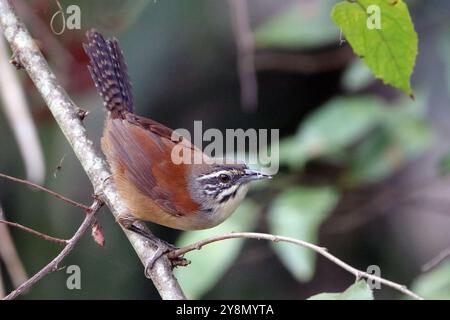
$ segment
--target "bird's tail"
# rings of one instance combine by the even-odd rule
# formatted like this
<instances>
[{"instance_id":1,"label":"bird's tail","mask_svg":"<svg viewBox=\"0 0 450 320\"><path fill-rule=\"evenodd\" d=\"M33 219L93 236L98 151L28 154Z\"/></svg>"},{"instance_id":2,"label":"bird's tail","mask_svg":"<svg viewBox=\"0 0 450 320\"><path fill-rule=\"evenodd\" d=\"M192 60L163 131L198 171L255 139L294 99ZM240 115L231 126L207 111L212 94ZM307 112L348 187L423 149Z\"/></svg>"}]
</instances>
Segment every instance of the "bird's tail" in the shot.
<instances>
[{"instance_id":1,"label":"bird's tail","mask_svg":"<svg viewBox=\"0 0 450 320\"><path fill-rule=\"evenodd\" d=\"M105 40L102 34L94 30L89 30L87 34L88 43L83 44L84 49L90 60L88 67L92 78L99 93L103 99L105 107L113 114L118 115L125 111L133 112L133 101L131 85L129 78L125 61L117 39L116 38Z\"/></svg>"}]
</instances>

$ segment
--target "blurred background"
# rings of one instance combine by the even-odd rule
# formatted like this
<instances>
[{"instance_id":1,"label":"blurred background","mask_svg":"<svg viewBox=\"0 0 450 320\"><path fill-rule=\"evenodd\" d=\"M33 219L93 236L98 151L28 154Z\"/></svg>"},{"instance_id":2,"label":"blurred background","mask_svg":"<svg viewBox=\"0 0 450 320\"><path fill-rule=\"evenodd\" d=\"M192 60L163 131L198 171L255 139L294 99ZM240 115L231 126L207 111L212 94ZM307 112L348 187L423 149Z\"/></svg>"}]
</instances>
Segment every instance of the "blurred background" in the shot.
<instances>
[{"instance_id":1,"label":"blurred background","mask_svg":"<svg viewBox=\"0 0 450 320\"><path fill-rule=\"evenodd\" d=\"M203 120L203 128L280 128L280 173L269 183L254 186L247 200L227 222L213 229L199 232L181 232L150 224L157 236L179 245L228 231L255 231L290 236L319 244L353 266L365 270L370 265L379 265L383 277L404 284L428 298L450 299L450 264L445 262L425 273L422 266L450 246L450 178L450 39L450 2L443 0L407 0L419 40L419 53L413 77L414 100L375 79L353 52L329 17L335 0L249 0L246 6L233 1L190 0L126 1L76 1L81 10L81 30L63 30L61 16L52 17L59 9L56 1L36 0L14 0L17 11L38 43L61 83L77 105L90 112L84 122L90 136L98 147L105 114L86 68L87 58L82 49L85 31L92 28L119 39L127 61L134 91L136 112L175 128L193 128L193 120ZM258 241L227 240L185 256L193 263L175 272L189 298L222 299L304 299L321 292L341 292L354 283L354 277L331 262L295 246ZM31 179L75 200L88 204L92 201L91 185L52 116L24 71L16 72L7 63L11 53L3 46L0 58L3 77L0 104L0 172L18 177ZM105 207L98 217L105 233L106 245L100 249L88 234L62 264L81 267L81 290L69 290L66 286L67 273L64 268L47 276L20 299L155 299L160 297L151 282L144 278L142 264ZM0 203L7 220L17 222L57 237L69 238L82 221L83 213L48 195L10 181L0 180ZM61 248L22 231L10 230L23 270L11 254L6 228L0 226L1 263L0 288L8 292L51 260ZM13 83L8 74L18 78L25 94L22 111L4 97ZM405 299L398 292L385 288L373 291L377 299ZM239 65L248 60L255 73L239 73ZM60 5L64 11L75 1L61 0Z\"/></svg>"}]
</instances>

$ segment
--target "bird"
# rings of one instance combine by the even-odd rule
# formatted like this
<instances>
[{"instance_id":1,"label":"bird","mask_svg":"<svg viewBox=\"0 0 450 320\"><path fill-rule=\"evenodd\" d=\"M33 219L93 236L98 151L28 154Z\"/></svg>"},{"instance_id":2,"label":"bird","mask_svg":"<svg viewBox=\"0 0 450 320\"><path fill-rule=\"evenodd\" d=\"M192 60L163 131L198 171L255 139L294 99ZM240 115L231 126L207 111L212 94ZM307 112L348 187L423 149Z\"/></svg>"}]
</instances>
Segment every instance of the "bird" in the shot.
<instances>
[{"instance_id":1,"label":"bird","mask_svg":"<svg viewBox=\"0 0 450 320\"><path fill-rule=\"evenodd\" d=\"M134 111L132 87L123 53L116 38L107 39L98 31L92 29L86 32L87 42L82 44L89 59L88 69L97 90L103 100L103 104L108 111L101 140L101 148L111 169L113 182L128 211L119 215L116 220L125 228L148 238L152 236L135 225L135 221L147 221L179 230L200 230L214 227L221 223L233 213L245 197L248 189L248 183L255 180L270 179L271 176L249 168L245 163L231 163L225 159L209 157L187 139L179 135L175 131L152 119L136 115ZM172 158L174 148L178 148L182 154L190 155L191 163L175 163Z\"/></svg>"}]
</instances>

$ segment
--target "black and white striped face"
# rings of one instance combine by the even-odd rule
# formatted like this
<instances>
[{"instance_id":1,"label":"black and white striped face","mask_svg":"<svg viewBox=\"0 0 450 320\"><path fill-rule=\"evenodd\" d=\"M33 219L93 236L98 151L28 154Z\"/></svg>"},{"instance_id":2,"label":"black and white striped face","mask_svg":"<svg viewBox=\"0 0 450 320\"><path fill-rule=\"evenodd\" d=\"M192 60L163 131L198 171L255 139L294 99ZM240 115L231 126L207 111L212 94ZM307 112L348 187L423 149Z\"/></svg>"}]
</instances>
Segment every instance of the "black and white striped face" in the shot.
<instances>
[{"instance_id":1,"label":"black and white striped face","mask_svg":"<svg viewBox=\"0 0 450 320\"><path fill-rule=\"evenodd\" d=\"M244 174L244 169L241 170L237 169L224 169L222 170L218 170L208 174L203 175L197 178L197 182L198 181L202 189L204 195L209 198L214 198L214 202L223 203L235 197L240 186L242 185L241 178Z\"/></svg>"},{"instance_id":2,"label":"black and white striped face","mask_svg":"<svg viewBox=\"0 0 450 320\"><path fill-rule=\"evenodd\" d=\"M191 216L191 229L201 229L213 227L219 224L229 217L236 209L245 197L248 189L248 182L271 177L250 169L244 164L235 164L231 165L223 164L215 164L208 166L200 166L194 167L188 188L192 199L200 205L200 209L196 214Z\"/></svg>"},{"instance_id":3,"label":"black and white striped face","mask_svg":"<svg viewBox=\"0 0 450 320\"><path fill-rule=\"evenodd\" d=\"M209 198L213 198L216 204L223 204L235 198L238 194L241 188L249 182L253 180L268 178L271 177L250 169L244 164L229 166L225 165L217 166L214 171L198 176L196 179L204 196Z\"/></svg>"}]
</instances>

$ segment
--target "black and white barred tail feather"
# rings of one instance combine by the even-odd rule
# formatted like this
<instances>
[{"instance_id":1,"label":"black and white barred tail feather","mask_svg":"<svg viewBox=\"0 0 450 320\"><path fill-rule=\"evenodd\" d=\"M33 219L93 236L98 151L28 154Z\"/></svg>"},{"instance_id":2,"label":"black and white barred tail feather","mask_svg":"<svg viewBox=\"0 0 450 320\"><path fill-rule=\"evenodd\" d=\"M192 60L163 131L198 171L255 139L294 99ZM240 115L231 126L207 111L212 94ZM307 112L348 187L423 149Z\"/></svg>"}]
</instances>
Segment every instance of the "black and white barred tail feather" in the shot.
<instances>
[{"instance_id":1,"label":"black and white barred tail feather","mask_svg":"<svg viewBox=\"0 0 450 320\"><path fill-rule=\"evenodd\" d=\"M83 44L84 49L90 60L88 68L97 90L103 99L105 107L114 115L119 115L124 111L133 112L133 101L131 83L129 78L125 61L117 39L107 40L98 32L90 29L87 33L88 44Z\"/></svg>"}]
</instances>

